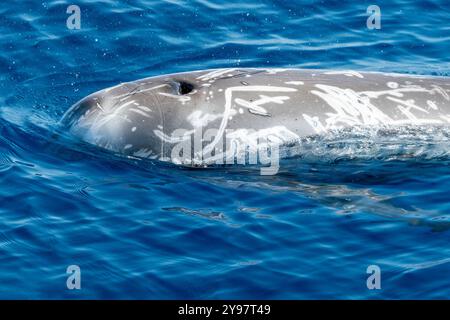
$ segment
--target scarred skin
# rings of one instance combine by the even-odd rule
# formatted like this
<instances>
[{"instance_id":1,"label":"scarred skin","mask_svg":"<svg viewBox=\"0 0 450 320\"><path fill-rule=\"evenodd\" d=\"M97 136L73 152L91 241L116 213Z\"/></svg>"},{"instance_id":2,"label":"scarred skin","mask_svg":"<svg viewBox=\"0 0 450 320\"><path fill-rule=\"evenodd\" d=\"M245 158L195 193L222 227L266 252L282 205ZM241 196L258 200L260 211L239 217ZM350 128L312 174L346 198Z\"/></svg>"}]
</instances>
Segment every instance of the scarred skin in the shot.
<instances>
[{"instance_id":1,"label":"scarred skin","mask_svg":"<svg viewBox=\"0 0 450 320\"><path fill-rule=\"evenodd\" d=\"M67 111L61 121L76 136L85 141L124 155L170 161L177 163L187 159L186 153L181 157L178 149L189 149L189 160L199 164L215 162L226 153L236 155L239 151L251 149L263 142L272 145L288 145L305 137L322 134L334 130L357 126L450 125L450 79L443 77L428 77L393 74L319 70L283 69L238 69L232 68L190 72L153 77L121 84L92 94L78 102Z\"/></svg>"}]
</instances>

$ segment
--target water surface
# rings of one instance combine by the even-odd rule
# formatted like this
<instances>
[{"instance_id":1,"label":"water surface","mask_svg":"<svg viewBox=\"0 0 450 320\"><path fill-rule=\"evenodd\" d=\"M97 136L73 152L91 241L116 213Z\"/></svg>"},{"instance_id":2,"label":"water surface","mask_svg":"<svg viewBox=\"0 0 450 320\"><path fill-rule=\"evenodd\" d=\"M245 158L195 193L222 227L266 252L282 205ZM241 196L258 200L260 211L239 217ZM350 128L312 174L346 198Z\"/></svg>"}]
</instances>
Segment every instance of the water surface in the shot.
<instances>
[{"instance_id":1,"label":"water surface","mask_svg":"<svg viewBox=\"0 0 450 320\"><path fill-rule=\"evenodd\" d=\"M263 176L251 168L184 169L164 164L124 159L56 132L58 121L71 104L94 91L123 82L159 74L220 67L276 67L349 69L449 76L450 14L447 1L377 1L382 13L381 30L369 30L366 25L368 1L180 1L83 1L76 1L81 9L81 30L69 30L66 26L66 1L5 2L0 8L0 298L89 298L128 299L194 298L205 299L227 298L296 299L327 298L448 298L450 293L449 132L445 128L408 130L388 135L368 131L358 135L346 134L314 140L302 157L283 162L279 175ZM82 290L66 289L66 267L78 264L82 273ZM382 290L367 290L367 266L378 265L382 273Z\"/></svg>"}]
</instances>

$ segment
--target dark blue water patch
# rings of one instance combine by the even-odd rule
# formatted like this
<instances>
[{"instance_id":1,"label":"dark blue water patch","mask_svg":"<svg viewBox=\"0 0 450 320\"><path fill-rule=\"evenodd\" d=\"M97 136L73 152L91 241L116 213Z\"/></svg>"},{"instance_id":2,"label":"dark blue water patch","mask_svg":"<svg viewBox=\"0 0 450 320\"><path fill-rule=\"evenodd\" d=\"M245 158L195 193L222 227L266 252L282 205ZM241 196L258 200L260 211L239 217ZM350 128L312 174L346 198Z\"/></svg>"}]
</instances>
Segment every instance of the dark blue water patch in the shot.
<instances>
[{"instance_id":1,"label":"dark blue water patch","mask_svg":"<svg viewBox=\"0 0 450 320\"><path fill-rule=\"evenodd\" d=\"M138 1L112 2L79 1L83 28L69 31L66 26L68 4L60 1L8 3L1 6L0 80L0 298L153 298L285 298L289 299L334 298L447 298L449 294L449 203L447 194L450 184L448 136L444 130L423 134L419 140L403 132L401 141L392 134L374 144L370 135L315 141L304 155L285 161L276 176L260 176L258 169L245 167L192 170L155 162L126 159L75 140L57 124L63 113L79 99L95 91L122 82L165 73L221 67L296 67L349 69L449 76L449 9L445 1L378 1L382 13L381 30L366 29L368 1L300 1ZM82 290L67 290L67 266L78 265L82 271ZM382 290L367 290L367 266L378 265L382 273Z\"/></svg>"}]
</instances>

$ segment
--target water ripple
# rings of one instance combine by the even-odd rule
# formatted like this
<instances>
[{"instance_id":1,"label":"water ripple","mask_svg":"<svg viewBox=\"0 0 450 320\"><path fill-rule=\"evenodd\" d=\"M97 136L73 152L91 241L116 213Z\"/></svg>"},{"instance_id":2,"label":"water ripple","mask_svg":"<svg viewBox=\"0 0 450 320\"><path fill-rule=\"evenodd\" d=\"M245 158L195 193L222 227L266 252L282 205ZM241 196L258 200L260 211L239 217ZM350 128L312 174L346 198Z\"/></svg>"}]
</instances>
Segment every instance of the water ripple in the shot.
<instances>
[{"instance_id":1,"label":"water ripple","mask_svg":"<svg viewBox=\"0 0 450 320\"><path fill-rule=\"evenodd\" d=\"M0 298L234 298L412 298L448 298L450 210L448 195L450 184L448 128L429 127L360 129L345 130L305 140L293 149L276 176L260 176L258 167L230 167L190 170L156 162L125 159L73 139L57 122L73 102L95 91L122 82L159 74L220 67L293 67L349 69L449 76L449 10L446 1L381 1L382 29L369 31L366 26L368 2L330 1L325 2L172 0L166 1L78 1L82 14L81 30L66 29L66 3L60 0L39 2L9 2L1 6L0 73L0 272ZM75 264L82 269L83 292L65 290L67 266ZM366 290L366 267L375 263L381 267L383 291ZM427 12L419 20L416 12Z\"/></svg>"}]
</instances>

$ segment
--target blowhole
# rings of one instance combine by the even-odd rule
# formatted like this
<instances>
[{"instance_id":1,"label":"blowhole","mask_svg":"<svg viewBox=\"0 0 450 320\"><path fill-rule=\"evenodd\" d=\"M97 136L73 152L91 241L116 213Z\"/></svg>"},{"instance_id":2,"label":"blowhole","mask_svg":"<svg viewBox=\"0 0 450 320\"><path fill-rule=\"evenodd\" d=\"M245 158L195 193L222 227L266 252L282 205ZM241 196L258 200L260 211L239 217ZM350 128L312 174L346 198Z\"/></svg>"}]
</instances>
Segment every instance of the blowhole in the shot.
<instances>
[{"instance_id":1,"label":"blowhole","mask_svg":"<svg viewBox=\"0 0 450 320\"><path fill-rule=\"evenodd\" d=\"M179 81L178 92L181 96L182 95L188 94L194 90L194 85L190 83L183 81Z\"/></svg>"}]
</instances>

